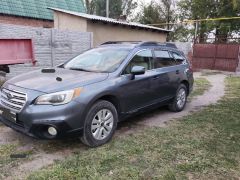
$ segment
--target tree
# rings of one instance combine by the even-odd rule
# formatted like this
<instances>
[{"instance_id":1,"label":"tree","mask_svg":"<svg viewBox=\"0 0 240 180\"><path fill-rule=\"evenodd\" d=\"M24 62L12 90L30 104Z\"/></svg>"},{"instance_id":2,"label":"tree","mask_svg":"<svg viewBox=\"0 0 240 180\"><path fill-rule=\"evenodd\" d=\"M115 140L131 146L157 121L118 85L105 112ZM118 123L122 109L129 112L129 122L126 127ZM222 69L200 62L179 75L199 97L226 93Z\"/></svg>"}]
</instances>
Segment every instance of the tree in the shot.
<instances>
[{"instance_id":1,"label":"tree","mask_svg":"<svg viewBox=\"0 0 240 180\"><path fill-rule=\"evenodd\" d=\"M162 22L158 6L152 1L149 5L145 6L146 5L142 4L142 11L137 15L136 20L143 24L155 24L160 23Z\"/></svg>"},{"instance_id":2,"label":"tree","mask_svg":"<svg viewBox=\"0 0 240 180\"><path fill-rule=\"evenodd\" d=\"M109 17L116 19L117 19L122 15L130 16L134 10L137 6L137 2L136 2L133 0L109 0L109 6L110 4L109 11L110 9ZM106 0L85 0L85 4L87 9L87 12L90 14L95 14L101 16L106 16Z\"/></svg>"},{"instance_id":3,"label":"tree","mask_svg":"<svg viewBox=\"0 0 240 180\"><path fill-rule=\"evenodd\" d=\"M168 30L169 30L173 27L169 24L175 22L176 20L175 6L174 8L175 5L173 0L160 0L159 3L159 7L158 5L160 12L160 13L162 20L166 22L167 25L166 26Z\"/></svg>"},{"instance_id":4,"label":"tree","mask_svg":"<svg viewBox=\"0 0 240 180\"><path fill-rule=\"evenodd\" d=\"M156 1L151 1L151 3L147 5L142 4L142 9L140 13L139 13L137 17L139 22L145 24L165 24L164 26L162 25L160 26L170 30L172 27L170 24L170 23L175 22L176 18L175 17L174 5L173 0L160 0Z\"/></svg>"},{"instance_id":5,"label":"tree","mask_svg":"<svg viewBox=\"0 0 240 180\"><path fill-rule=\"evenodd\" d=\"M86 8L88 14L94 14L94 12L96 7L95 3L96 5L96 0L85 0L85 4Z\"/></svg>"},{"instance_id":6,"label":"tree","mask_svg":"<svg viewBox=\"0 0 240 180\"><path fill-rule=\"evenodd\" d=\"M228 17L239 16L240 14L240 1L238 0L200 0L202 1L196 0L181 0L178 4L180 12L182 13L180 17L182 19L202 19L213 18ZM202 40L207 37L210 33L214 31L216 36L216 41L227 41L227 37L231 36L233 32L238 31L239 31L239 20L231 20L227 21L202 21L199 25L200 29L199 30L199 36L200 40Z\"/></svg>"},{"instance_id":7,"label":"tree","mask_svg":"<svg viewBox=\"0 0 240 180\"><path fill-rule=\"evenodd\" d=\"M194 29L192 28L186 28L186 26L182 25L175 25L174 28L173 32L170 33L168 39L169 40L175 42L173 41L187 42L191 42L193 38L194 34Z\"/></svg>"},{"instance_id":8,"label":"tree","mask_svg":"<svg viewBox=\"0 0 240 180\"><path fill-rule=\"evenodd\" d=\"M173 25L174 21L175 23L177 19L175 8L175 5L173 0L159 0L157 1L151 1L149 5L142 4L142 10L138 14L136 20L143 24L151 24L158 27L165 28L169 30L175 30L175 28ZM173 41L176 36L173 35L171 32L167 39Z\"/></svg>"}]
</instances>

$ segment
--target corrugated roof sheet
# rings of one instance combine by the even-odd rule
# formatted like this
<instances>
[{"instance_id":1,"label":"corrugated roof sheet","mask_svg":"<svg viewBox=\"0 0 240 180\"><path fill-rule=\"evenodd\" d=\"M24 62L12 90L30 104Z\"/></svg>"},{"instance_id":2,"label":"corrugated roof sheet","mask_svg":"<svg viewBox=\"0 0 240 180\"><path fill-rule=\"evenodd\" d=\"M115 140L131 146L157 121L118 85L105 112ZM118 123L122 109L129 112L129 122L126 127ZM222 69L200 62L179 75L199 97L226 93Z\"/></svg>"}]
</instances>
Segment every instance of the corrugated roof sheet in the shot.
<instances>
[{"instance_id":1,"label":"corrugated roof sheet","mask_svg":"<svg viewBox=\"0 0 240 180\"><path fill-rule=\"evenodd\" d=\"M61 8L62 9L74 11L79 12L86 12L84 7L83 0L0 0L0 14L12 15L25 17L32 18L48 20L53 20L53 14L47 7Z\"/></svg>"},{"instance_id":2,"label":"corrugated roof sheet","mask_svg":"<svg viewBox=\"0 0 240 180\"><path fill-rule=\"evenodd\" d=\"M168 30L152 26L146 25L141 24L132 22L119 21L115 19L103 17L101 16L92 15L84 13L75 12L73 11L65 10L58 8L52 8L52 7L48 9L50 9L61 12L74 15L77 16L91 20L101 21L103 22L115 24L124 25L137 28L149 29L164 32L171 32L171 30Z\"/></svg>"}]
</instances>

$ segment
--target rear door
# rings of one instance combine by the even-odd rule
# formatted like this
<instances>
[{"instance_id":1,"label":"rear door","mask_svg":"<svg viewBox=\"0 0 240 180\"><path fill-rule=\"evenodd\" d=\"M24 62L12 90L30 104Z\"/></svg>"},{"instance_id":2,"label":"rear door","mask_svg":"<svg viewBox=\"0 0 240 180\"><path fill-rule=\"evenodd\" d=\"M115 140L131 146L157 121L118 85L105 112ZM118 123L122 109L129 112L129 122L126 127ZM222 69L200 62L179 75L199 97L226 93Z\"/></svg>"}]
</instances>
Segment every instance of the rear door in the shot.
<instances>
[{"instance_id":1,"label":"rear door","mask_svg":"<svg viewBox=\"0 0 240 180\"><path fill-rule=\"evenodd\" d=\"M155 79L155 94L159 101L161 101L169 99L175 96L176 91L178 86L179 76L178 78L179 72L179 71L177 67L176 66L176 62L172 55L168 50L164 49L155 49L154 52L155 59L154 62L154 66L156 73L157 79Z\"/></svg>"},{"instance_id":2,"label":"rear door","mask_svg":"<svg viewBox=\"0 0 240 180\"><path fill-rule=\"evenodd\" d=\"M177 65L176 67L177 67L180 73L179 72L179 77L182 79L187 79L189 83L190 87L191 88L193 84L193 73L188 62L186 58L183 54L179 52L171 51L171 53L175 60Z\"/></svg>"}]
</instances>

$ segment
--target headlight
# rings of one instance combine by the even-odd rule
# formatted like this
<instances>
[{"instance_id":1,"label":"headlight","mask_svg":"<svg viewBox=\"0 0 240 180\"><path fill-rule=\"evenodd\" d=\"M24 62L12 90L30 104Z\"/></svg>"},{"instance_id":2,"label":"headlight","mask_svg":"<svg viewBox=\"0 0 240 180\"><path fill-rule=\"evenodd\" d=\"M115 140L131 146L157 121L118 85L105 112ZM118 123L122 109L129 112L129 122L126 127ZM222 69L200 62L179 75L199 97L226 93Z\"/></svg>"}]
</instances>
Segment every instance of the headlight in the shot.
<instances>
[{"instance_id":1,"label":"headlight","mask_svg":"<svg viewBox=\"0 0 240 180\"><path fill-rule=\"evenodd\" d=\"M65 91L53 93L40 96L39 96L35 102L35 104L40 105L60 105L69 103L71 100L80 95L82 89L80 88L75 89L66 91Z\"/></svg>"}]
</instances>

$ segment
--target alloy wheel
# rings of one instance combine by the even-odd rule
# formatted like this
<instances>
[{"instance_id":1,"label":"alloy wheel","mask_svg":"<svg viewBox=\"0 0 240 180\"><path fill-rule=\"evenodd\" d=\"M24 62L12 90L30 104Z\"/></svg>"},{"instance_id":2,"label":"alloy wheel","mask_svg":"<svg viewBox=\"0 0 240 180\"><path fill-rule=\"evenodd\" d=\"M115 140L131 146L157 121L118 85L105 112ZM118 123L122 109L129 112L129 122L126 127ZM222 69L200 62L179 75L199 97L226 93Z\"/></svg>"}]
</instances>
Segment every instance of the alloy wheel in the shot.
<instances>
[{"instance_id":1,"label":"alloy wheel","mask_svg":"<svg viewBox=\"0 0 240 180\"><path fill-rule=\"evenodd\" d=\"M103 140L108 137L111 132L113 128L114 119L113 115L111 111L107 109L103 109L98 112L97 112L92 121L91 127L91 131L93 136L96 140Z\"/></svg>"},{"instance_id":2,"label":"alloy wheel","mask_svg":"<svg viewBox=\"0 0 240 180\"><path fill-rule=\"evenodd\" d=\"M186 93L185 89L181 88L178 93L177 98L177 104L178 108L182 109L184 106L186 102Z\"/></svg>"}]
</instances>

